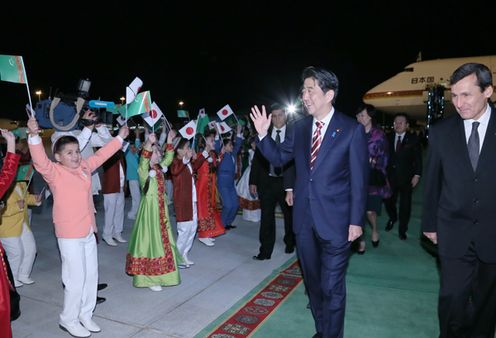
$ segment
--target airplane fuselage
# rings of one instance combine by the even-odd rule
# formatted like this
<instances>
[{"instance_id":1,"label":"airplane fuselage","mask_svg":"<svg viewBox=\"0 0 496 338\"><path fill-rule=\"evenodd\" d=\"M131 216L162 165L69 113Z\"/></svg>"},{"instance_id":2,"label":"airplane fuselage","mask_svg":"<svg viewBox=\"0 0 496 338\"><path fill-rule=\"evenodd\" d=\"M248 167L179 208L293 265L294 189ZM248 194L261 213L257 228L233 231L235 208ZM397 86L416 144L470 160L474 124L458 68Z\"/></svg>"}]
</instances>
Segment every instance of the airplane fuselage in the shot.
<instances>
[{"instance_id":1,"label":"airplane fuselage","mask_svg":"<svg viewBox=\"0 0 496 338\"><path fill-rule=\"evenodd\" d=\"M496 79L496 55L492 56L470 57L430 60L413 63L405 67L403 71L383 82L366 92L363 98L364 102L373 105L378 109L391 114L402 112L409 114L413 119L424 119L426 115L426 106L428 87L436 85L442 85L446 88L445 92L446 106L446 115L455 111L453 106L450 101L449 79L454 70L462 64L470 62L475 62L484 64L490 68L493 75L493 79ZM496 94L492 95L491 100L496 100Z\"/></svg>"}]
</instances>

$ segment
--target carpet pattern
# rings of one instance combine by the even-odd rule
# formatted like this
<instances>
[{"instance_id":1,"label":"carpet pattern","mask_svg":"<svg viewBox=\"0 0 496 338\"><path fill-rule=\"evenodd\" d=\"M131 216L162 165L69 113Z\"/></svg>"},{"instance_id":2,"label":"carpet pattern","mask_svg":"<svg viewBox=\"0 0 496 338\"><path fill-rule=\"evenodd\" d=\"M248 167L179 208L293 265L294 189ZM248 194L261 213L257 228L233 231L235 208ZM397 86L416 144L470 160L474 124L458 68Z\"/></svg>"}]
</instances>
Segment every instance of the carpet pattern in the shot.
<instances>
[{"instance_id":1,"label":"carpet pattern","mask_svg":"<svg viewBox=\"0 0 496 338\"><path fill-rule=\"evenodd\" d=\"M223 322L218 325L207 337L212 338L239 338L250 337L262 324L288 297L303 281L299 265L296 260L286 268L280 272L263 287L251 298L229 317Z\"/></svg>"}]
</instances>

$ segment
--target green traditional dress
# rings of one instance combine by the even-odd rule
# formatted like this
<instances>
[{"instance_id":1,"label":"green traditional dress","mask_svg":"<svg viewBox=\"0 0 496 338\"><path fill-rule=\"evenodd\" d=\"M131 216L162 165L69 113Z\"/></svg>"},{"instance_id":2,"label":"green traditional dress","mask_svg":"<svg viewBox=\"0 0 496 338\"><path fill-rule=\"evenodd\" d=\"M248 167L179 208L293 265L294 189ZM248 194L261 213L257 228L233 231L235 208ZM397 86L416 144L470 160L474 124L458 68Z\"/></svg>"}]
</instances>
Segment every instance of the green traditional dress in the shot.
<instances>
[{"instance_id":1,"label":"green traditional dress","mask_svg":"<svg viewBox=\"0 0 496 338\"><path fill-rule=\"evenodd\" d=\"M169 144L164 159L160 162L161 167L155 164L152 172L150 165L151 152L143 149L139 164L138 171L140 186L143 191L136 219L129 243L126 261L126 272L133 276L133 283L134 287L169 286L180 284L180 276L177 264L181 262L180 254L178 254L169 219L164 177L161 170L171 164L174 156L174 150ZM148 185L146 195L144 189L148 179Z\"/></svg>"}]
</instances>

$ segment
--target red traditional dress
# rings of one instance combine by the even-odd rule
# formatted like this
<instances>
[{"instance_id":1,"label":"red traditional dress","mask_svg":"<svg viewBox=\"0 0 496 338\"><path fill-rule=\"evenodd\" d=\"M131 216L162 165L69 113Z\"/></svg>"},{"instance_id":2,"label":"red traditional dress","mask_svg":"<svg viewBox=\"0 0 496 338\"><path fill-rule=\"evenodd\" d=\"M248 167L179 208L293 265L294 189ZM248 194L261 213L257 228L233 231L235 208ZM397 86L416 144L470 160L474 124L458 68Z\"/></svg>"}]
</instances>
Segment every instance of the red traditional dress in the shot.
<instances>
[{"instance_id":1,"label":"red traditional dress","mask_svg":"<svg viewBox=\"0 0 496 338\"><path fill-rule=\"evenodd\" d=\"M216 208L216 200L217 188L216 175L215 171L218 165L217 156L215 151L210 151L208 160L204 161L197 171L197 179L196 183L197 195L198 223L197 233L199 238L211 238L216 237L225 233L225 228L222 223L220 211Z\"/></svg>"},{"instance_id":2,"label":"red traditional dress","mask_svg":"<svg viewBox=\"0 0 496 338\"><path fill-rule=\"evenodd\" d=\"M4 250L0 242L0 337L11 338L12 336L10 321L10 295L9 290L14 288L9 281L4 255ZM0 198L7 191L15 177L20 157L21 156L8 152L5 158L0 176Z\"/></svg>"}]
</instances>

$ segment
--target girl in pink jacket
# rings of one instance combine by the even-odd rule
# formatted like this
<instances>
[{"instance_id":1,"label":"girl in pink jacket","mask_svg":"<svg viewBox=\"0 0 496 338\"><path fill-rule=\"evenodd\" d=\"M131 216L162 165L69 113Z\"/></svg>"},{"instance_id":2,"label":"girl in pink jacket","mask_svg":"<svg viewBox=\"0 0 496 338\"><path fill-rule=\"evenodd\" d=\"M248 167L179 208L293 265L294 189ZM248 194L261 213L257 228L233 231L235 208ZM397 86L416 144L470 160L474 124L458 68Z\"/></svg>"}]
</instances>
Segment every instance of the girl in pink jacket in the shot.
<instances>
[{"instance_id":1,"label":"girl in pink jacket","mask_svg":"<svg viewBox=\"0 0 496 338\"><path fill-rule=\"evenodd\" d=\"M64 306L59 318L59 327L76 337L89 337L92 332L101 332L100 327L91 319L96 304L98 275L97 248L94 233L97 232L91 189L91 173L95 170L122 147L123 140L129 133L127 126L121 128L119 135L89 158L82 160L77 139L72 136L63 136L54 142L53 151L56 162L49 160L45 152L41 139L38 135L39 127L35 117L31 117L28 122L28 130L29 134L28 143L34 166L48 184L53 195L53 220L62 263L62 281L65 287L64 292Z\"/></svg>"}]
</instances>

